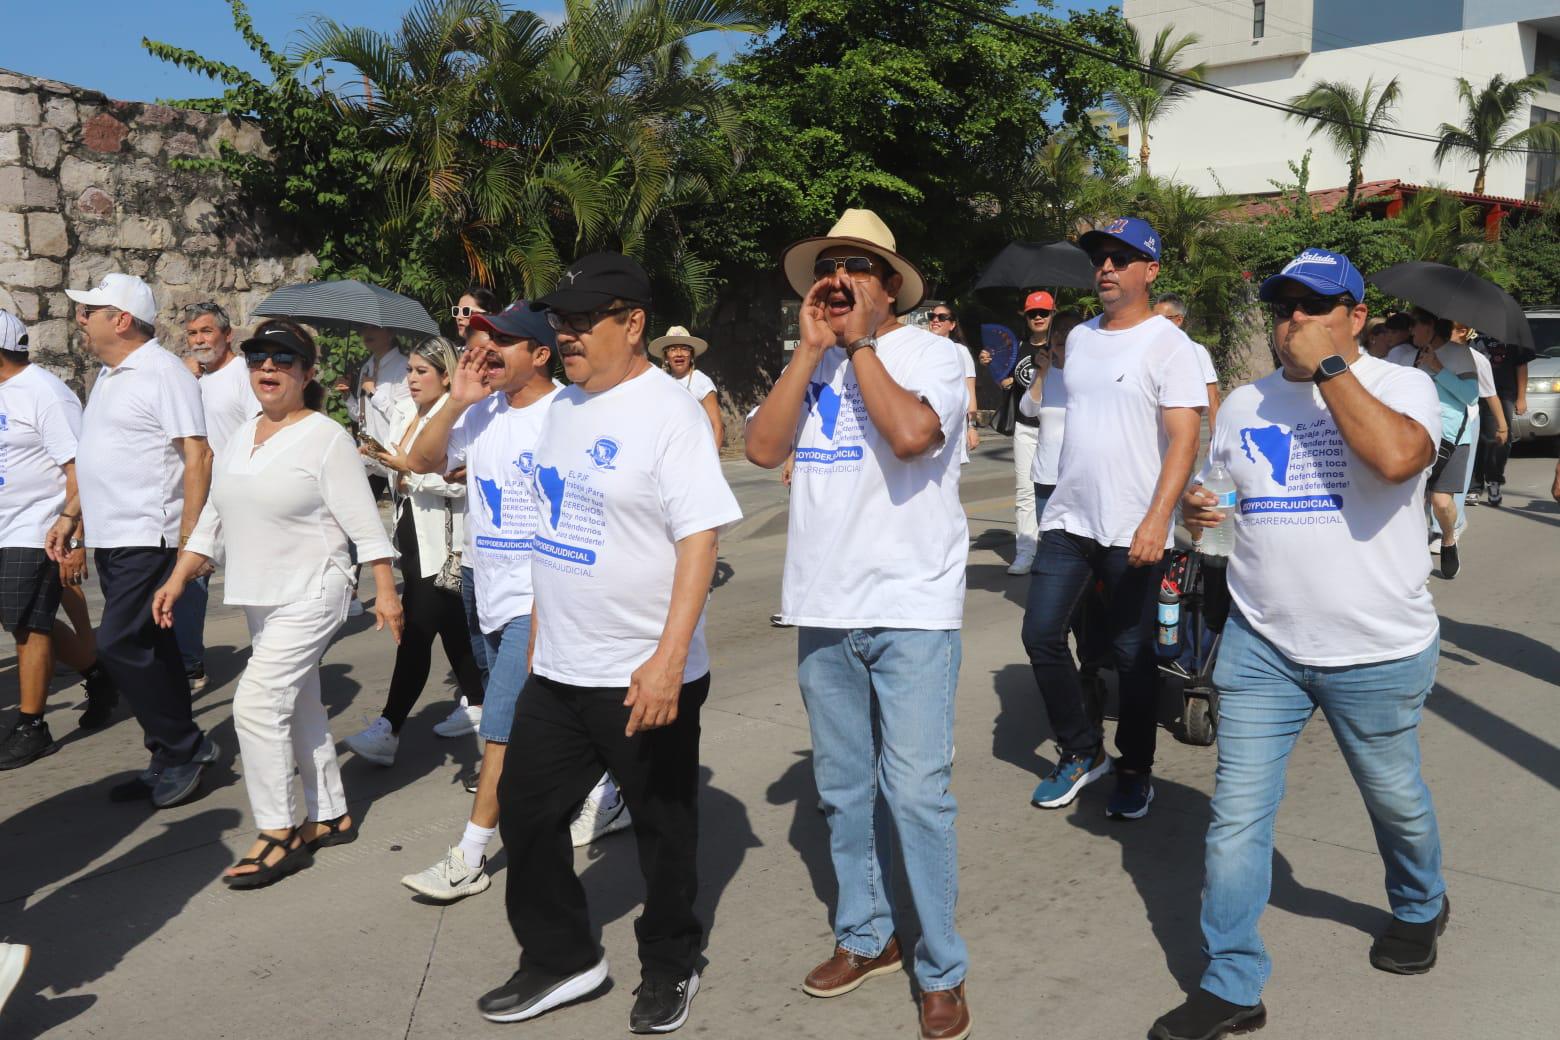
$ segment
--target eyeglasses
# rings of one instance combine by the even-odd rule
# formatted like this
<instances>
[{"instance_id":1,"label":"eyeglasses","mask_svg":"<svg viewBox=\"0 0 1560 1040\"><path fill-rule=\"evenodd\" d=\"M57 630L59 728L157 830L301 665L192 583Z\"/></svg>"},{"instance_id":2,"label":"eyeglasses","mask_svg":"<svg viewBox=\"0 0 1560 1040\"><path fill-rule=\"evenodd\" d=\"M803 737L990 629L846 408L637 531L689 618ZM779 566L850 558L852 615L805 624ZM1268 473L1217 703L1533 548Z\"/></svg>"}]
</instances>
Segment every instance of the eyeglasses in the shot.
<instances>
[{"instance_id":1,"label":"eyeglasses","mask_svg":"<svg viewBox=\"0 0 1560 1040\"><path fill-rule=\"evenodd\" d=\"M1040 309L1032 309L1025 312L1026 319L1031 320L1039 318L1049 317L1054 313L1050 310Z\"/></svg>"},{"instance_id":2,"label":"eyeglasses","mask_svg":"<svg viewBox=\"0 0 1560 1040\"><path fill-rule=\"evenodd\" d=\"M80 315L84 318L88 318L95 313L105 310L112 309L111 305L97 305L77 304Z\"/></svg>"},{"instance_id":3,"label":"eyeglasses","mask_svg":"<svg viewBox=\"0 0 1560 1040\"><path fill-rule=\"evenodd\" d=\"M268 358L278 370L290 371L300 360L298 353L291 350L263 351L258 350L245 350L244 355L246 364L249 369L254 370L262 368Z\"/></svg>"},{"instance_id":4,"label":"eyeglasses","mask_svg":"<svg viewBox=\"0 0 1560 1040\"><path fill-rule=\"evenodd\" d=\"M1351 297L1346 294L1326 296L1311 294L1305 296L1275 300L1268 304L1275 321L1289 321L1296 307L1309 317L1318 317L1328 314L1341 305L1353 302Z\"/></svg>"},{"instance_id":5,"label":"eyeglasses","mask_svg":"<svg viewBox=\"0 0 1560 1040\"><path fill-rule=\"evenodd\" d=\"M928 315L928 322L951 322L953 319L953 314L944 312L933 312Z\"/></svg>"},{"instance_id":6,"label":"eyeglasses","mask_svg":"<svg viewBox=\"0 0 1560 1040\"><path fill-rule=\"evenodd\" d=\"M1090 262L1096 268L1102 268L1108 260L1115 271L1120 271L1137 262L1147 262L1150 258L1141 253L1133 251L1109 251L1111 252L1090 253Z\"/></svg>"},{"instance_id":7,"label":"eyeglasses","mask_svg":"<svg viewBox=\"0 0 1560 1040\"><path fill-rule=\"evenodd\" d=\"M569 331L578 335L589 333L594 326L606 317L626 312L633 309L632 305L622 305L615 307L599 309L587 312L567 313L550 310L546 314L549 325L556 331Z\"/></svg>"},{"instance_id":8,"label":"eyeglasses","mask_svg":"<svg viewBox=\"0 0 1560 1040\"><path fill-rule=\"evenodd\" d=\"M489 313L479 307L465 306L452 306L450 310L451 317L458 318L466 317L467 318L477 314L484 314Z\"/></svg>"},{"instance_id":9,"label":"eyeglasses","mask_svg":"<svg viewBox=\"0 0 1560 1040\"><path fill-rule=\"evenodd\" d=\"M848 274L870 274L874 269L874 262L871 258L863 256L849 256L834 258L820 258L815 261L813 272L815 278L820 279L833 276L842 267Z\"/></svg>"}]
</instances>

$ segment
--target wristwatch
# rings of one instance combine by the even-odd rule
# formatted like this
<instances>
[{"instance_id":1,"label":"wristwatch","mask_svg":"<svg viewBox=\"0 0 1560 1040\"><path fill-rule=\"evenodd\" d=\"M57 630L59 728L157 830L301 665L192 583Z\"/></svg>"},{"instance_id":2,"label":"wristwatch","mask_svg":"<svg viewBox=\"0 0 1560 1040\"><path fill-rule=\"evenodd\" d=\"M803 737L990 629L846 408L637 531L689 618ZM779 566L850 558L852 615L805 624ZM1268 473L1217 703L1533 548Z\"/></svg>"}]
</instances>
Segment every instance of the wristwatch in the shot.
<instances>
[{"instance_id":1,"label":"wristwatch","mask_svg":"<svg viewBox=\"0 0 1560 1040\"><path fill-rule=\"evenodd\" d=\"M868 335L854 341L849 344L845 347L848 359L852 359L857 351L863 349L876 349L877 343L876 336Z\"/></svg>"},{"instance_id":2,"label":"wristwatch","mask_svg":"<svg viewBox=\"0 0 1560 1040\"><path fill-rule=\"evenodd\" d=\"M1322 359L1312 377L1314 383L1319 385L1348 371L1350 364L1340 355L1334 354Z\"/></svg>"},{"instance_id":3,"label":"wristwatch","mask_svg":"<svg viewBox=\"0 0 1560 1040\"><path fill-rule=\"evenodd\" d=\"M84 548L85 543L79 538L73 536L68 541L67 546L69 551L75 551Z\"/></svg>"}]
</instances>

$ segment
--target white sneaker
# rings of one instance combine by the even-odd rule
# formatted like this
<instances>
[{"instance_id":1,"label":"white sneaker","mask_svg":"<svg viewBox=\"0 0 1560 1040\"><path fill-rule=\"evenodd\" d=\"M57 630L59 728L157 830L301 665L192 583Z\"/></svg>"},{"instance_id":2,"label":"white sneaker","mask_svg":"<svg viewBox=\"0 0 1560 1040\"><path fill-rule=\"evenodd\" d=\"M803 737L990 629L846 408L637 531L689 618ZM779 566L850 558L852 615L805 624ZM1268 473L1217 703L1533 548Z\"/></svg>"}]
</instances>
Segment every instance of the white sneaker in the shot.
<instances>
[{"instance_id":1,"label":"white sneaker","mask_svg":"<svg viewBox=\"0 0 1560 1040\"><path fill-rule=\"evenodd\" d=\"M1028 555L1019 555L1007 569L1007 573L1011 575L1020 575L1030 573L1034 560L1034 554Z\"/></svg>"},{"instance_id":2,"label":"white sneaker","mask_svg":"<svg viewBox=\"0 0 1560 1040\"><path fill-rule=\"evenodd\" d=\"M349 618L362 616L365 611L363 604L355 595L349 602L347 613Z\"/></svg>"},{"instance_id":3,"label":"white sneaker","mask_svg":"<svg viewBox=\"0 0 1560 1040\"><path fill-rule=\"evenodd\" d=\"M467 698L462 695L453 711L445 719L434 725L433 732L440 737L453 738L476 732L479 728L482 715L482 707L478 705L469 705Z\"/></svg>"},{"instance_id":4,"label":"white sneaker","mask_svg":"<svg viewBox=\"0 0 1560 1040\"><path fill-rule=\"evenodd\" d=\"M392 732L391 723L381 715L375 719L369 726L357 733L344 739L344 744L359 756L378 765L387 767L392 766L398 749L399 737Z\"/></svg>"},{"instance_id":5,"label":"white sneaker","mask_svg":"<svg viewBox=\"0 0 1560 1040\"><path fill-rule=\"evenodd\" d=\"M589 845L609 834L630 826L631 818L624 799L619 795L615 805L604 807L588 797L570 825L570 833L573 846L577 848Z\"/></svg>"},{"instance_id":6,"label":"white sneaker","mask_svg":"<svg viewBox=\"0 0 1560 1040\"><path fill-rule=\"evenodd\" d=\"M29 961L30 948L25 944L0 943L0 1008L1 1010L17 985Z\"/></svg>"},{"instance_id":7,"label":"white sneaker","mask_svg":"<svg viewBox=\"0 0 1560 1040\"><path fill-rule=\"evenodd\" d=\"M442 860L419 873L405 876L400 880L402 884L417 893L442 902L450 902L485 891L491 886L491 877L485 873L486 856L474 867L467 867L462 850L458 845L450 848Z\"/></svg>"}]
</instances>

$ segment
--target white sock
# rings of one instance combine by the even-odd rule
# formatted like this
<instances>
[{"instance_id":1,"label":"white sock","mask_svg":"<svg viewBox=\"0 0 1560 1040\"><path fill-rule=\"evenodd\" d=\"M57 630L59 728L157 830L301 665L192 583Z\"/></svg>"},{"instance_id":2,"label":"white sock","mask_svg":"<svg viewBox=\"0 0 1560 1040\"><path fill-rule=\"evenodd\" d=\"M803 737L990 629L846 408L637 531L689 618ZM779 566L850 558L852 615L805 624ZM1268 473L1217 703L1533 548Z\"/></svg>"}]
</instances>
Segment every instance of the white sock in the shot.
<instances>
[{"instance_id":1,"label":"white sock","mask_svg":"<svg viewBox=\"0 0 1560 1040\"><path fill-rule=\"evenodd\" d=\"M486 848L497 831L497 827L485 828L468 821L464 834L459 844L467 867L475 869L482 863Z\"/></svg>"},{"instance_id":2,"label":"white sock","mask_svg":"<svg viewBox=\"0 0 1560 1040\"><path fill-rule=\"evenodd\" d=\"M604 773L589 795L589 801L603 808L615 807L621 797L610 773Z\"/></svg>"}]
</instances>

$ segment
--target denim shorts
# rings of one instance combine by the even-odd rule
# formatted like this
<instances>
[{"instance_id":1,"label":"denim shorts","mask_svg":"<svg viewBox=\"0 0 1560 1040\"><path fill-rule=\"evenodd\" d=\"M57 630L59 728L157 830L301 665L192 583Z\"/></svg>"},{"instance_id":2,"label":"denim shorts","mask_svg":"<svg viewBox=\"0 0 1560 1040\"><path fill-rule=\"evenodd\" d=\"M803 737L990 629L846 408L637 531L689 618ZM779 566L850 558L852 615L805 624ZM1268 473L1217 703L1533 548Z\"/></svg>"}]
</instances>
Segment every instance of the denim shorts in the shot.
<instances>
[{"instance_id":1,"label":"denim shorts","mask_svg":"<svg viewBox=\"0 0 1560 1040\"><path fill-rule=\"evenodd\" d=\"M500 631L482 634L485 651L485 668L487 676L479 734L484 740L502 744L509 742L519 695L528 678L527 657L531 626L531 614L510 619Z\"/></svg>"}]
</instances>

